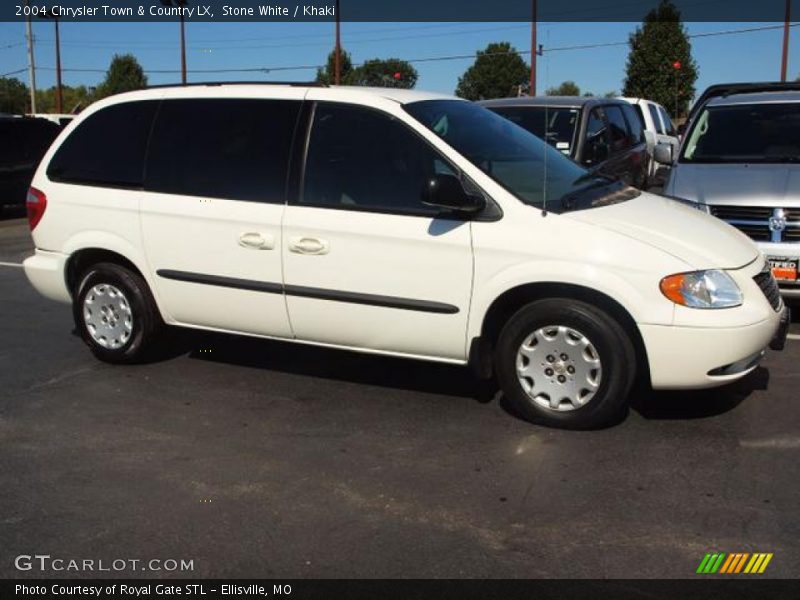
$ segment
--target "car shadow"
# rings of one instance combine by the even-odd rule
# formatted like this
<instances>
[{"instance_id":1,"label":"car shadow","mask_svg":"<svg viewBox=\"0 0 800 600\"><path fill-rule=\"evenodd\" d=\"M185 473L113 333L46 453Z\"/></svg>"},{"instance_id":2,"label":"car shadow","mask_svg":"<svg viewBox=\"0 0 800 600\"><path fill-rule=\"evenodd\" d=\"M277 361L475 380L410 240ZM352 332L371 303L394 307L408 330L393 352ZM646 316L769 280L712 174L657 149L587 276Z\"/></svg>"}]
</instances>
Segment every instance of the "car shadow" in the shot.
<instances>
[{"instance_id":1,"label":"car shadow","mask_svg":"<svg viewBox=\"0 0 800 600\"><path fill-rule=\"evenodd\" d=\"M466 367L377 355L292 343L207 332L187 331L175 332L168 352L163 353L165 358L187 353L190 359L207 361L320 378L412 391L470 398L487 404L494 398L497 388L493 383L480 380Z\"/></svg>"},{"instance_id":2,"label":"car shadow","mask_svg":"<svg viewBox=\"0 0 800 600\"><path fill-rule=\"evenodd\" d=\"M758 367L742 379L721 387L702 390L656 391L649 389L638 389L632 394L631 408L647 420L676 420L699 419L717 416L735 409L755 391L767 390L769 383L769 370L763 367Z\"/></svg>"},{"instance_id":3,"label":"car shadow","mask_svg":"<svg viewBox=\"0 0 800 600\"><path fill-rule=\"evenodd\" d=\"M173 330L153 360L164 361L186 354L191 359L353 383L472 399L483 404L497 400L502 409L515 418L524 420L501 393L495 380L480 380L466 367L377 355L220 333L185 330ZM769 370L759 367L746 377L726 386L704 390L672 391L654 391L648 385L638 384L632 393L630 408L647 420L682 420L714 417L735 409L755 391L768 389ZM626 420L629 410L616 420L601 427L612 427Z\"/></svg>"}]
</instances>

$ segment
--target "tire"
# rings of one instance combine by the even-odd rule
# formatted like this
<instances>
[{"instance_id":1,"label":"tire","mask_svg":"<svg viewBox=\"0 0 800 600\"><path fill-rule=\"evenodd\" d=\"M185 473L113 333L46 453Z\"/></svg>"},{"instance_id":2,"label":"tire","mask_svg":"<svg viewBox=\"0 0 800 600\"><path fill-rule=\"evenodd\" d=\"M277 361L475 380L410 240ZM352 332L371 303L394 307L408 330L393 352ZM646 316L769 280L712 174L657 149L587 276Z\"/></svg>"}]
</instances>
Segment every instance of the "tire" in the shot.
<instances>
[{"instance_id":1,"label":"tire","mask_svg":"<svg viewBox=\"0 0 800 600\"><path fill-rule=\"evenodd\" d=\"M81 337L97 358L105 362L120 364L142 362L150 355L164 327L160 314L147 284L138 273L114 263L98 263L88 268L81 276L74 295L73 312L76 327Z\"/></svg>"},{"instance_id":2,"label":"tire","mask_svg":"<svg viewBox=\"0 0 800 600\"><path fill-rule=\"evenodd\" d=\"M636 355L632 341L620 324L603 311L587 303L567 298L537 300L525 306L512 316L501 331L495 349L495 366L500 386L510 409L523 418L532 422L565 429L589 429L610 425L624 413L636 373Z\"/></svg>"}]
</instances>

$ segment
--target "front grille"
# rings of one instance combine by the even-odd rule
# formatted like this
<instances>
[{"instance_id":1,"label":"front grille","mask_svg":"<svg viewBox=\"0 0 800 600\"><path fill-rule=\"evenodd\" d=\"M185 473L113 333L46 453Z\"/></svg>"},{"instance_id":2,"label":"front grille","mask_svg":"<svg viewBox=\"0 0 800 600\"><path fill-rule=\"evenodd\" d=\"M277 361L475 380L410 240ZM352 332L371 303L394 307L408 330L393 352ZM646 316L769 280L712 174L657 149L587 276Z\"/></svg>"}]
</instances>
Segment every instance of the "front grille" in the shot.
<instances>
[{"instance_id":1,"label":"front grille","mask_svg":"<svg viewBox=\"0 0 800 600\"><path fill-rule=\"evenodd\" d=\"M770 270L764 270L753 278L766 297L775 311L779 311L782 305L780 293L777 283Z\"/></svg>"},{"instance_id":2,"label":"front grille","mask_svg":"<svg viewBox=\"0 0 800 600\"><path fill-rule=\"evenodd\" d=\"M794 243L800 242L800 209L795 208L791 209L753 206L715 205L710 205L711 214L727 222L740 230L751 238L757 241L779 243L785 242Z\"/></svg>"},{"instance_id":3,"label":"front grille","mask_svg":"<svg viewBox=\"0 0 800 600\"><path fill-rule=\"evenodd\" d=\"M773 213L773 208L769 207L730 206L722 205L710 205L711 214L725 220L755 220L767 222Z\"/></svg>"}]
</instances>

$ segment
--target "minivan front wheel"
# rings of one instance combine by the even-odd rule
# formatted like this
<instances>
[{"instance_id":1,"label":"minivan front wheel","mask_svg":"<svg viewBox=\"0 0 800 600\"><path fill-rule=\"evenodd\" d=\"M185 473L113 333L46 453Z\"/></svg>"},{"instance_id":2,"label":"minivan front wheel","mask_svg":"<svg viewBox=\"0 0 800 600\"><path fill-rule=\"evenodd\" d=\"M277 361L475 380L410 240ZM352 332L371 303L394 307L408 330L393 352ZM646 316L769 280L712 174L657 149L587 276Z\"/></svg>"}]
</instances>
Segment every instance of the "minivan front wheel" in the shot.
<instances>
[{"instance_id":1,"label":"minivan front wheel","mask_svg":"<svg viewBox=\"0 0 800 600\"><path fill-rule=\"evenodd\" d=\"M163 324L147 284L138 273L114 263L99 263L90 267L81 277L74 297L73 312L76 326L82 338L98 359L111 363L131 363L144 359L151 350Z\"/></svg>"},{"instance_id":2,"label":"minivan front wheel","mask_svg":"<svg viewBox=\"0 0 800 600\"><path fill-rule=\"evenodd\" d=\"M555 427L579 429L602 426L616 419L625 408L636 371L636 357L630 337L616 321L602 310L583 302L570 299L547 299L534 302L523 307L511 318L500 333L495 353L495 363L500 385L512 409L525 419Z\"/></svg>"}]
</instances>

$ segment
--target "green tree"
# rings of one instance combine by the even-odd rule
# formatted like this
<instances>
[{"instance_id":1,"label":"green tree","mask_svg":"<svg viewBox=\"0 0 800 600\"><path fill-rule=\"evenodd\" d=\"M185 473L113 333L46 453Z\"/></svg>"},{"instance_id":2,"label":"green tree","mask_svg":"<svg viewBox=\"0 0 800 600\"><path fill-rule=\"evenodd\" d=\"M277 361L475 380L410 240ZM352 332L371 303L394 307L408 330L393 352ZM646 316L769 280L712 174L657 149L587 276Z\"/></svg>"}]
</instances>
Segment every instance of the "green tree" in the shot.
<instances>
[{"instance_id":1,"label":"green tree","mask_svg":"<svg viewBox=\"0 0 800 600\"><path fill-rule=\"evenodd\" d=\"M354 70L349 79L349 83L353 85L381 87L389 87L410 89L415 87L418 77L416 69L406 61L395 58L387 59L372 59L365 62Z\"/></svg>"},{"instance_id":2,"label":"green tree","mask_svg":"<svg viewBox=\"0 0 800 600\"><path fill-rule=\"evenodd\" d=\"M78 112L93 102L93 95L90 89L83 85L75 87L64 85L62 89L63 103L62 110L67 113ZM55 99L56 93L56 88L52 87L44 90L37 90L37 109L41 112L55 112L56 103Z\"/></svg>"},{"instance_id":3,"label":"green tree","mask_svg":"<svg viewBox=\"0 0 800 600\"><path fill-rule=\"evenodd\" d=\"M647 14L642 24L629 37L630 50L627 61L623 95L633 97L643 97L659 103L675 113L674 117L687 113L689 103L694 95L698 71L697 65L691 55L691 45L679 11L669 0L662 0L658 6Z\"/></svg>"},{"instance_id":4,"label":"green tree","mask_svg":"<svg viewBox=\"0 0 800 600\"><path fill-rule=\"evenodd\" d=\"M529 81L530 68L508 41L498 43L490 43L485 50L478 51L474 64L468 68L459 79L455 93L460 97L471 100L480 100L517 95L517 89L527 90Z\"/></svg>"},{"instance_id":5,"label":"green tree","mask_svg":"<svg viewBox=\"0 0 800 600\"><path fill-rule=\"evenodd\" d=\"M548 88L545 93L549 96L581 96L581 91L579 86L572 81L564 81L559 86Z\"/></svg>"},{"instance_id":6,"label":"green tree","mask_svg":"<svg viewBox=\"0 0 800 600\"><path fill-rule=\"evenodd\" d=\"M325 67L317 69L316 81L325 84L330 85L334 84L335 78L335 50L332 50L328 56ZM341 63L340 68L341 84L348 84L353 71L353 67L350 54L341 47L340 52Z\"/></svg>"},{"instance_id":7,"label":"green tree","mask_svg":"<svg viewBox=\"0 0 800 600\"><path fill-rule=\"evenodd\" d=\"M28 112L29 98L29 89L24 83L15 78L6 78L0 78L0 113L21 114Z\"/></svg>"},{"instance_id":8,"label":"green tree","mask_svg":"<svg viewBox=\"0 0 800 600\"><path fill-rule=\"evenodd\" d=\"M145 88L148 84L148 80L141 66L133 55L129 54L114 55L104 81L95 89L95 96L97 99L116 94Z\"/></svg>"}]
</instances>

